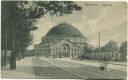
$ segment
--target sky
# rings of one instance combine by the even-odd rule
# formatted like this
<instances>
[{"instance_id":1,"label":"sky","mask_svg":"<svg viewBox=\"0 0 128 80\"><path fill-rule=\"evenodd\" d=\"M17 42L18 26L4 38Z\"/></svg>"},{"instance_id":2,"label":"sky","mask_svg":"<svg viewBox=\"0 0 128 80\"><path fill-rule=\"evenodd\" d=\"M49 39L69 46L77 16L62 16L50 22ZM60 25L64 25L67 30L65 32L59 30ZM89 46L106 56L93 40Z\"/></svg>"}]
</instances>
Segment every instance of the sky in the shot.
<instances>
[{"instance_id":1,"label":"sky","mask_svg":"<svg viewBox=\"0 0 128 80\"><path fill-rule=\"evenodd\" d=\"M83 8L82 9L81 11L76 11L72 14L71 15L67 15L60 17L53 16L52 19L48 14L43 17L40 19L38 21L35 25L39 28L38 29L32 32L34 38L33 41L33 45L30 46L29 49L32 49L34 44L38 44L41 42L41 38L46 35L47 32L56 25L61 23L65 22L72 25L78 29L83 35L85 37L87 37L87 42L95 47L97 47L99 43L99 39L98 35L100 31L101 37L101 46L102 46L108 43L108 41L110 41L112 40L117 42L119 46L122 42L123 42L127 40L127 8L126 8L127 6L125 2L90 2L79 2L81 1L75 3L79 5Z\"/></svg>"}]
</instances>

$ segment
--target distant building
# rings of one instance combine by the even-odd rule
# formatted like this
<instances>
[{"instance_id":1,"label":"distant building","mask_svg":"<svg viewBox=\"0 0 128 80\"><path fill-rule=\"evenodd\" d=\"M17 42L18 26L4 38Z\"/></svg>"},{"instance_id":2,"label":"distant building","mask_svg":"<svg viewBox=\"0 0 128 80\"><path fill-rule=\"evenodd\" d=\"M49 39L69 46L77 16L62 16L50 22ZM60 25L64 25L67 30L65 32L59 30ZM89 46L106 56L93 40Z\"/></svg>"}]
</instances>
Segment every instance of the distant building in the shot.
<instances>
[{"instance_id":1,"label":"distant building","mask_svg":"<svg viewBox=\"0 0 128 80\"><path fill-rule=\"evenodd\" d=\"M26 50L24 54L24 56L34 56L35 55L34 50Z\"/></svg>"},{"instance_id":2,"label":"distant building","mask_svg":"<svg viewBox=\"0 0 128 80\"><path fill-rule=\"evenodd\" d=\"M47 56L62 57L69 57L74 58L76 59L81 57L81 54L85 53L84 52L84 46L85 46L87 41L85 40L88 40L84 37L83 36L81 32L77 29L71 25L66 23L62 23L58 25L57 25L51 29L49 31L46 35L47 36L43 36L42 39L41 43L34 46L34 53L36 53L36 55L41 56L41 55L45 56L49 57Z\"/></svg>"},{"instance_id":3,"label":"distant building","mask_svg":"<svg viewBox=\"0 0 128 80\"><path fill-rule=\"evenodd\" d=\"M85 56L85 59L87 59L87 57L88 57L93 60L97 60L110 61L128 61L126 60L126 56L124 57L122 57L122 53L118 52L102 52L100 53L92 53L88 54L88 52Z\"/></svg>"}]
</instances>

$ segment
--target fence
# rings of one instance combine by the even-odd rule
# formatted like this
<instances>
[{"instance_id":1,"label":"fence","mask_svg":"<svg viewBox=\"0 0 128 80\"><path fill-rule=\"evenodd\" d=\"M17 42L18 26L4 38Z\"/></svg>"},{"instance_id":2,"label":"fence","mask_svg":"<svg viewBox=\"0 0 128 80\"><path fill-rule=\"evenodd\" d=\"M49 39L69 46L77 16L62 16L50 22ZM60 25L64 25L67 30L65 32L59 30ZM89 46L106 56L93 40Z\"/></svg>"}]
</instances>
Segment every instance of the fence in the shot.
<instances>
[{"instance_id":1,"label":"fence","mask_svg":"<svg viewBox=\"0 0 128 80\"><path fill-rule=\"evenodd\" d=\"M112 61L126 61L126 56L123 55L123 53L117 52L106 52L102 53L86 53L84 56L84 58L88 59L99 60Z\"/></svg>"}]
</instances>

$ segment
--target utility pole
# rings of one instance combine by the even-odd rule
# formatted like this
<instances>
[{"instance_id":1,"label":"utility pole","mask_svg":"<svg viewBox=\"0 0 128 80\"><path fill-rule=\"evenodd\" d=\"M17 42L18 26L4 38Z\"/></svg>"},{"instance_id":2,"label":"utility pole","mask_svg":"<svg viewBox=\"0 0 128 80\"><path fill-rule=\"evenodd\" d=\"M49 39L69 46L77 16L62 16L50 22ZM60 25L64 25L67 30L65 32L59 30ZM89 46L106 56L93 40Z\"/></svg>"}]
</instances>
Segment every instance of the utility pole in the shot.
<instances>
[{"instance_id":1,"label":"utility pole","mask_svg":"<svg viewBox=\"0 0 128 80\"><path fill-rule=\"evenodd\" d=\"M100 55L101 51L100 40L100 31L99 33L99 61L101 61L101 59Z\"/></svg>"}]
</instances>

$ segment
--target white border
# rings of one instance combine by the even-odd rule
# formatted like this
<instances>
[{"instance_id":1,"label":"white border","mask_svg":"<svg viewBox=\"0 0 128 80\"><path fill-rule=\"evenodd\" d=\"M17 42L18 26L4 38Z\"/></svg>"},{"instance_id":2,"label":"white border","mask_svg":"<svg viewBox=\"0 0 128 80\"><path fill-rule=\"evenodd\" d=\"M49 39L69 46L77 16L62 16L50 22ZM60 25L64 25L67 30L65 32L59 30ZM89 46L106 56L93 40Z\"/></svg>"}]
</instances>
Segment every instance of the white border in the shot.
<instances>
[{"instance_id":1,"label":"white border","mask_svg":"<svg viewBox=\"0 0 128 80\"><path fill-rule=\"evenodd\" d=\"M126 3L128 3L128 0L7 0L7 1L99 1L100 2L100 1L105 1L108 2L108 1L111 1L111 2L120 2L120 1L125 1ZM0 78L1 80L28 80L28 79L3 79L3 78ZM29 79L29 80L51 80L51 79ZM1 16L1 2L2 0L0 0L0 16ZM1 38L1 25L0 25L0 38ZM52 79L52 80L65 80L65 79ZM79 79L66 79L66 80L79 80ZM128 4L127 4L127 13L128 13ZM127 77L126 80L128 80L128 73L127 73ZM0 18L0 24L1 24L1 18ZM128 41L128 35L127 35L127 41ZM0 52L1 52L1 46L0 46ZM127 56L127 62L128 62L128 56ZM1 64L1 58L0 58L0 64ZM0 44L1 44L1 39L0 39ZM128 71L128 66L127 66L127 71ZM127 18L128 18L128 15L127 15ZM128 20L127 20L127 23L128 23ZM1 66L0 66L0 69L1 69ZM127 50L128 53L128 50ZM127 29L128 30L128 28ZM128 32L127 33L128 34ZM0 55L1 56L1 54ZM0 73L0 74L2 74ZM1 75L0 76L1 77Z\"/></svg>"}]
</instances>

